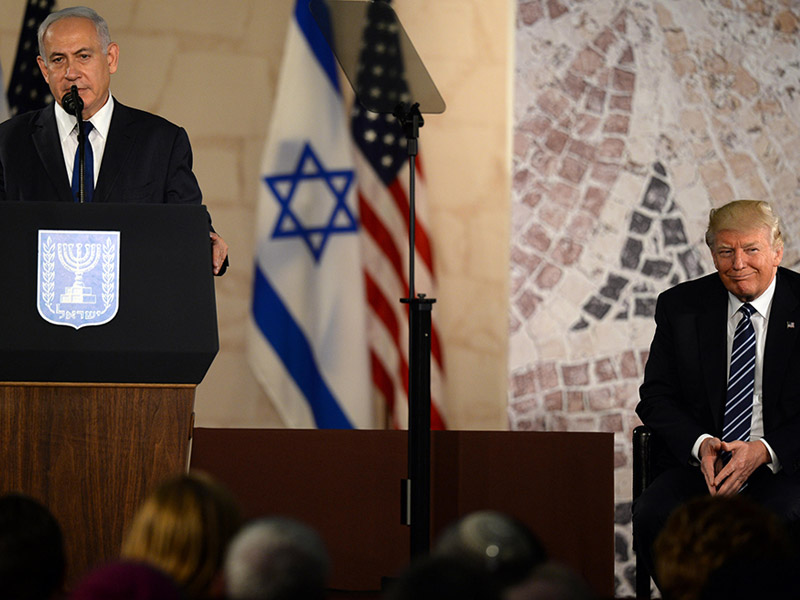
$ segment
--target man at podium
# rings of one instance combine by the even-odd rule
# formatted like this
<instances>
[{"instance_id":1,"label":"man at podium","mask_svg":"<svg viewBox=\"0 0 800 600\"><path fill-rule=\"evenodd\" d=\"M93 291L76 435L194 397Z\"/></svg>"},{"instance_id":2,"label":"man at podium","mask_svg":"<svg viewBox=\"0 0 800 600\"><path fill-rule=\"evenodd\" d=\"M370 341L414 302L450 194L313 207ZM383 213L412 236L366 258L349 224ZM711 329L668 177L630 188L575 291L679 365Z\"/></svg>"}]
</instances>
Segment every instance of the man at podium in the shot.
<instances>
[{"instance_id":1,"label":"man at podium","mask_svg":"<svg viewBox=\"0 0 800 600\"><path fill-rule=\"evenodd\" d=\"M192 151L186 131L158 116L125 106L113 98L109 92L110 76L118 70L119 46L111 40L107 22L90 7L71 7L50 14L40 25L38 33L39 49L38 64L55 100L49 107L14 117L0 125L0 201L70 201L201 204L202 194L192 170ZM213 271L217 275L223 274L227 267L228 245L211 229ZM80 169L77 113L81 106L85 140L83 190L79 187ZM73 88L77 90L78 100L71 95Z\"/></svg>"}]
</instances>

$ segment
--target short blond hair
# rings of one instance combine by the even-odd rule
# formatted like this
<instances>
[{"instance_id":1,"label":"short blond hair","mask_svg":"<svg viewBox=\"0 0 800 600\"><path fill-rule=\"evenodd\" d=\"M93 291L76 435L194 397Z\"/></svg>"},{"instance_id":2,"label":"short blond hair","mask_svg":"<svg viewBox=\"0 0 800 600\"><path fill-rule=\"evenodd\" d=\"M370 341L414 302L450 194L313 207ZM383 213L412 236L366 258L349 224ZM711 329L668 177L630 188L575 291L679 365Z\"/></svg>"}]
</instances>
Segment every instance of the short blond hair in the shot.
<instances>
[{"instance_id":1,"label":"short blond hair","mask_svg":"<svg viewBox=\"0 0 800 600\"><path fill-rule=\"evenodd\" d=\"M743 232L763 228L769 229L771 244L774 251L783 247L783 241L779 219L774 213L769 203L758 200L735 200L717 209L710 209L708 226L705 236L705 242L713 252L717 232L728 230Z\"/></svg>"},{"instance_id":2,"label":"short blond hair","mask_svg":"<svg viewBox=\"0 0 800 600\"><path fill-rule=\"evenodd\" d=\"M146 499L137 512L123 541L121 553L122 558L149 563L171 576L179 585L186 599L208 597L210 587L220 572L227 547L241 525L239 507L229 490L208 475L196 471L168 479L159 485Z\"/></svg>"}]
</instances>

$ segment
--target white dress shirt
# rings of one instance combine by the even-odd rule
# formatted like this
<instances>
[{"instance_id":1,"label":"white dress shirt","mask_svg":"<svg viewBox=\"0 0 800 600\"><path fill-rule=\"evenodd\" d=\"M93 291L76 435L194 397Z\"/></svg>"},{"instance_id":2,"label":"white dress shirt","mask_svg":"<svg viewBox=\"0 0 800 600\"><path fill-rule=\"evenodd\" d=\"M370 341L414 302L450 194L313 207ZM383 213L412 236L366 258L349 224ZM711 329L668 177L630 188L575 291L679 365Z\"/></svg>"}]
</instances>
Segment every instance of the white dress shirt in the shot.
<instances>
[{"instance_id":1,"label":"white dress shirt","mask_svg":"<svg viewBox=\"0 0 800 600\"><path fill-rule=\"evenodd\" d=\"M88 142L92 145L93 159L93 180L96 185L112 118L114 102L109 92L109 97L105 104L88 120L92 123L93 128L88 137ZM77 118L67 113L57 102L55 108L55 115L68 177L71 185L74 166L75 155L78 145Z\"/></svg>"},{"instance_id":2,"label":"white dress shirt","mask_svg":"<svg viewBox=\"0 0 800 600\"><path fill-rule=\"evenodd\" d=\"M772 281L764 293L749 303L756 310L751 317L756 336L755 382L752 411L750 441L760 440L765 446L770 454L771 460L768 466L774 473L781 469L779 460L768 442L764 439L762 375L768 321L777 279L773 277ZM727 373L730 369L730 360L735 330L740 319L745 316L738 311L744 303L728 291L727 350ZM699 461L699 448L702 441L712 436L708 434L702 434L695 443L692 450L693 457Z\"/></svg>"}]
</instances>

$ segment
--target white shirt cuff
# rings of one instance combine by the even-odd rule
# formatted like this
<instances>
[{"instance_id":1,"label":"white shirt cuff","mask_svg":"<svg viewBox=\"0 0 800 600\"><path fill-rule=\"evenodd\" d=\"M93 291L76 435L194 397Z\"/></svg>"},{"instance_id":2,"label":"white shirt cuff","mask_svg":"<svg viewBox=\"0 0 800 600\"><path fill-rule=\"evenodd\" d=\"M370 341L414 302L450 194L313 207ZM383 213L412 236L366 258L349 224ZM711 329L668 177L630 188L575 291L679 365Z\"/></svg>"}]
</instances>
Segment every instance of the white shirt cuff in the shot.
<instances>
[{"instance_id":1,"label":"white shirt cuff","mask_svg":"<svg viewBox=\"0 0 800 600\"><path fill-rule=\"evenodd\" d=\"M768 451L771 459L767 466L774 474L781 470L782 467L775 453L769 444L763 437L758 440L763 443Z\"/></svg>"},{"instance_id":2,"label":"white shirt cuff","mask_svg":"<svg viewBox=\"0 0 800 600\"><path fill-rule=\"evenodd\" d=\"M703 440L714 437L709 434L701 434L698 438L694 444L691 451L691 453L694 461L690 461L692 465L699 466L700 464L699 450Z\"/></svg>"}]
</instances>

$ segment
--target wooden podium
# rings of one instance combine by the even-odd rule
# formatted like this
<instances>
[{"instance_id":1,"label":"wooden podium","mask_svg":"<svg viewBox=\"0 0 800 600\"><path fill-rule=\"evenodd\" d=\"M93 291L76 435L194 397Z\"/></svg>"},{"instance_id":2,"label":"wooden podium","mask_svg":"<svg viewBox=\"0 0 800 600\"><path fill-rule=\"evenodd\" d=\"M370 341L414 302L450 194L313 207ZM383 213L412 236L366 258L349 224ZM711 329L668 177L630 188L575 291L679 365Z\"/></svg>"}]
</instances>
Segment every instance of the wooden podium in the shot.
<instances>
[{"instance_id":1,"label":"wooden podium","mask_svg":"<svg viewBox=\"0 0 800 600\"><path fill-rule=\"evenodd\" d=\"M32 496L47 506L62 526L69 571L68 580L74 580L91 567L118 557L123 535L135 510L155 482L186 469L191 430L195 385L180 386L91 384L56 384L6 383L0 385L0 456L0 493L16 491Z\"/></svg>"},{"instance_id":2,"label":"wooden podium","mask_svg":"<svg viewBox=\"0 0 800 600\"><path fill-rule=\"evenodd\" d=\"M0 246L3 255L13 257L0 310L0 447L0 493L23 492L45 504L57 518L64 532L69 584L84 574L87 569L118 557L124 531L146 494L163 478L186 470L193 422L194 393L219 349L207 214L203 206L97 204L91 205L38 202L0 202L0 220L11 225ZM38 234L40 230L119 231L119 307L116 315L106 324L77 328L45 321L37 308Z\"/></svg>"}]
</instances>

